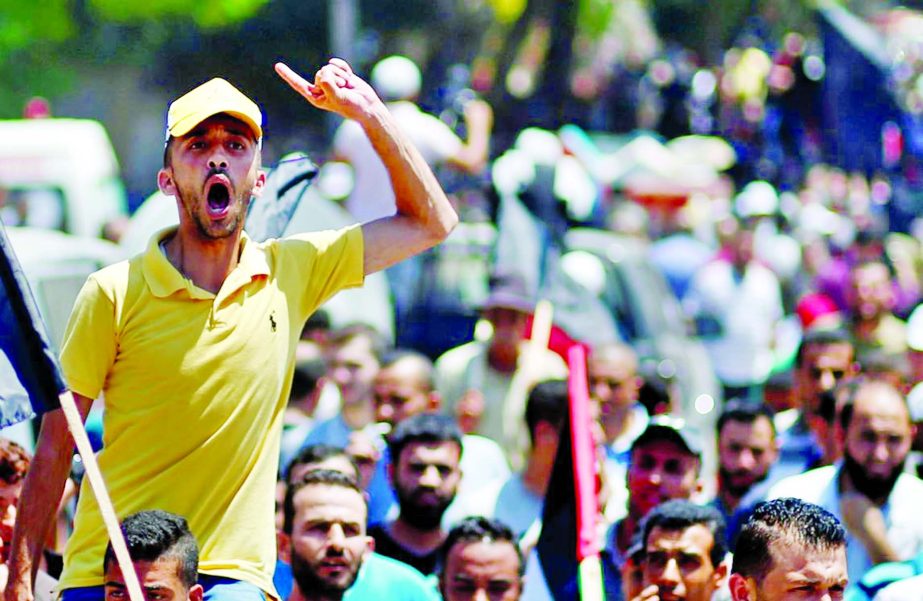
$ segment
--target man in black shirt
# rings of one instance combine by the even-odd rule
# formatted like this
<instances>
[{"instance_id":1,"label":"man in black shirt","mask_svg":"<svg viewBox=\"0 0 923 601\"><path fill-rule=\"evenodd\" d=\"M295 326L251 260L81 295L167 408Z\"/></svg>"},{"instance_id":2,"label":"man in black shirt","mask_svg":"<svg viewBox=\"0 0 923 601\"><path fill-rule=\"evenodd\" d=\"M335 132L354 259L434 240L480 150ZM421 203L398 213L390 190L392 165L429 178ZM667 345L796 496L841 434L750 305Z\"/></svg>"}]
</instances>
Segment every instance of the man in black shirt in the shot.
<instances>
[{"instance_id":1,"label":"man in black shirt","mask_svg":"<svg viewBox=\"0 0 923 601\"><path fill-rule=\"evenodd\" d=\"M427 575L435 573L438 551L448 535L441 527L442 516L455 497L461 474L459 466L461 455L461 432L454 420L448 416L431 413L422 413L405 420L396 427L389 440L389 449L392 461L388 472L397 498L400 511L398 517L370 528L369 533L375 540L375 549L378 553L406 563Z\"/></svg>"}]
</instances>

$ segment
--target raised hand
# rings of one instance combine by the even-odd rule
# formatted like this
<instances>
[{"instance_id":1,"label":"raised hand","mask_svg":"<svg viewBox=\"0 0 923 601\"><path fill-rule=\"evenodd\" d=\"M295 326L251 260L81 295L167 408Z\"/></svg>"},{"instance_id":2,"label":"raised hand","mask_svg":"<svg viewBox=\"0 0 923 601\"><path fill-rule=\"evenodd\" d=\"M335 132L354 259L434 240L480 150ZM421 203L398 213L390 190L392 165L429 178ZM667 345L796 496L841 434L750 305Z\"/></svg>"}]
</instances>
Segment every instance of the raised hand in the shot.
<instances>
[{"instance_id":1,"label":"raised hand","mask_svg":"<svg viewBox=\"0 0 923 601\"><path fill-rule=\"evenodd\" d=\"M372 87L354 73L346 61L333 57L329 62L318 70L314 77L313 83L307 80L283 63L276 63L275 70L291 87L305 98L315 107L336 113L344 117L360 121L382 103Z\"/></svg>"}]
</instances>

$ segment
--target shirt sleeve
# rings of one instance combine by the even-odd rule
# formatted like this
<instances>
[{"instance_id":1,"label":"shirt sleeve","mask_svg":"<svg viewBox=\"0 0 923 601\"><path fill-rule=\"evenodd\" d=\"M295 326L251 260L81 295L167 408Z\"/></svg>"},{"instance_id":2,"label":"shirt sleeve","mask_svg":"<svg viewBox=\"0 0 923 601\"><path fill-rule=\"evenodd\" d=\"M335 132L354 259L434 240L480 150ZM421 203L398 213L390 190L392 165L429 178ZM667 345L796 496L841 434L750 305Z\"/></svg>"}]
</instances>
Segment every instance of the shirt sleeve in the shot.
<instances>
[{"instance_id":1,"label":"shirt sleeve","mask_svg":"<svg viewBox=\"0 0 923 601\"><path fill-rule=\"evenodd\" d=\"M96 277L91 274L78 295L65 332L61 353L61 362L67 385L71 391L94 400L103 389L107 376L116 356L118 345L115 317L115 305L111 296L104 291Z\"/></svg>"},{"instance_id":2,"label":"shirt sleeve","mask_svg":"<svg viewBox=\"0 0 923 601\"><path fill-rule=\"evenodd\" d=\"M291 236L279 242L280 260L282 271L285 275L285 285L292 287L300 298L299 305L301 318L305 319L334 294L343 289L362 285L364 281L364 243L360 224L356 224L340 230L310 233Z\"/></svg>"}]
</instances>

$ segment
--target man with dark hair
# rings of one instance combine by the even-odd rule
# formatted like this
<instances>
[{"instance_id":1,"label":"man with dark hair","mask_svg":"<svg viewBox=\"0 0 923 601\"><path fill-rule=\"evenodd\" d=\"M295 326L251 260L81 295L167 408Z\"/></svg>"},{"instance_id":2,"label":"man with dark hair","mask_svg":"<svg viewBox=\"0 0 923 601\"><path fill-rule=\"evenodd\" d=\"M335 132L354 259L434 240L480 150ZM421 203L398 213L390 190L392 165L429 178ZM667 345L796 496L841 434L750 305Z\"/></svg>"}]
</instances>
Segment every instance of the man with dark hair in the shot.
<instances>
[{"instance_id":1,"label":"man with dark hair","mask_svg":"<svg viewBox=\"0 0 923 601\"><path fill-rule=\"evenodd\" d=\"M644 555L642 560L644 588L633 601L680 599L686 601L711 601L713 593L723 585L727 572L724 521L717 509L678 499L665 502L651 511L645 522L643 538Z\"/></svg>"},{"instance_id":2,"label":"man with dark hair","mask_svg":"<svg viewBox=\"0 0 923 601\"><path fill-rule=\"evenodd\" d=\"M330 469L342 472L352 477L358 484L359 480L358 468L351 458L343 448L325 444L312 444L304 447L296 454L287 468L286 481L289 486L301 480L308 472L319 469Z\"/></svg>"},{"instance_id":3,"label":"man with dark hair","mask_svg":"<svg viewBox=\"0 0 923 601\"><path fill-rule=\"evenodd\" d=\"M199 555L197 542L183 517L159 510L146 510L128 516L122 522L122 529L130 556L146 600L169 599L173 601L202 601L204 593L203 585L199 583L198 564ZM122 572L110 542L105 551L103 564L105 597L107 601L114 601L127 598L127 589ZM217 577L203 575L204 579L221 580Z\"/></svg>"},{"instance_id":4,"label":"man with dark hair","mask_svg":"<svg viewBox=\"0 0 923 601\"><path fill-rule=\"evenodd\" d=\"M528 395L525 413L525 421L529 432L530 446L523 471L481 489L467 492L450 511L453 520L463 517L480 515L494 518L509 526L517 536L521 536L541 515L546 491L555 461L561 428L568 409L567 383L562 380L549 380L535 385Z\"/></svg>"},{"instance_id":5,"label":"man with dark hair","mask_svg":"<svg viewBox=\"0 0 923 601\"><path fill-rule=\"evenodd\" d=\"M838 384L856 375L855 348L850 333L843 329L818 327L806 331L797 351L795 363L793 392L798 416L790 428L780 433L780 465L792 474L823 465L828 465L835 460L822 443L829 435L832 426L834 407L834 390Z\"/></svg>"},{"instance_id":6,"label":"man with dark hair","mask_svg":"<svg viewBox=\"0 0 923 601\"><path fill-rule=\"evenodd\" d=\"M923 495L923 481L902 471L911 446L912 427L906 402L899 391L885 381L861 380L856 384L854 393L844 400L839 416L839 433L843 454L842 462L783 479L772 487L767 498L796 497L821 506L842 521L850 538L847 550L850 579L856 581L872 566L881 562L908 559L923 549L923 513L919 510Z\"/></svg>"},{"instance_id":7,"label":"man with dark hair","mask_svg":"<svg viewBox=\"0 0 923 601\"><path fill-rule=\"evenodd\" d=\"M407 563L427 575L435 572L438 549L445 540L446 534L441 525L443 514L454 499L461 476L460 464L462 434L454 420L448 416L432 413L422 413L407 419L399 424L391 434L388 445L390 456L389 477L398 500L399 514L395 519L373 526L370 530L379 553Z\"/></svg>"},{"instance_id":8,"label":"man with dark hair","mask_svg":"<svg viewBox=\"0 0 923 601\"><path fill-rule=\"evenodd\" d=\"M355 490L354 469L342 471L334 469L340 476L332 475L329 469L318 469L309 472L291 486L284 502L279 554L280 559L300 572L304 586L296 587L288 598L294 601L314 597L306 596L305 591L314 587L311 582L316 581L318 560L323 565L323 559L318 559L317 540L298 541L299 525L303 524L302 529L308 529L307 518L323 511L329 500L330 490L339 488L345 507L350 508L348 515L360 520L364 529L366 510L360 510L361 518L357 516L353 504ZM351 598L364 599L376 596L393 601L432 601L438 596L435 588L418 571L403 563L373 552L370 547L361 562L354 580L347 588ZM344 582L333 581L332 596L336 598L337 591ZM340 552L335 540L329 553L335 557ZM353 554L343 565L359 560ZM331 532L328 537L343 540L335 533ZM363 497L362 507L367 507Z\"/></svg>"},{"instance_id":9,"label":"man with dark hair","mask_svg":"<svg viewBox=\"0 0 923 601\"><path fill-rule=\"evenodd\" d=\"M339 601L356 580L362 563L373 548L374 542L366 533L367 508L365 498L352 477L336 470L320 469L308 473L289 487L285 497L283 530L290 538L290 561L296 586L290 598L295 601Z\"/></svg>"},{"instance_id":10,"label":"man with dark hair","mask_svg":"<svg viewBox=\"0 0 923 601\"><path fill-rule=\"evenodd\" d=\"M845 529L831 513L816 505L793 498L782 498L759 504L741 530L737 543L728 585L733 601L785 601L789 599L841 599L848 582Z\"/></svg>"},{"instance_id":11,"label":"man with dark hair","mask_svg":"<svg viewBox=\"0 0 923 601\"><path fill-rule=\"evenodd\" d=\"M718 419L716 428L718 452L718 492L713 504L722 514L727 522L745 496L758 484L765 480L778 455L776 434L771 411L764 405L750 401L731 399L724 407Z\"/></svg>"},{"instance_id":12,"label":"man with dark hair","mask_svg":"<svg viewBox=\"0 0 923 601\"><path fill-rule=\"evenodd\" d=\"M461 601L473 599L490 599L494 601L517 601L522 591L524 564L522 555L513 532L501 522L483 517L468 517L453 527L440 551L439 587L445 601Z\"/></svg>"}]
</instances>

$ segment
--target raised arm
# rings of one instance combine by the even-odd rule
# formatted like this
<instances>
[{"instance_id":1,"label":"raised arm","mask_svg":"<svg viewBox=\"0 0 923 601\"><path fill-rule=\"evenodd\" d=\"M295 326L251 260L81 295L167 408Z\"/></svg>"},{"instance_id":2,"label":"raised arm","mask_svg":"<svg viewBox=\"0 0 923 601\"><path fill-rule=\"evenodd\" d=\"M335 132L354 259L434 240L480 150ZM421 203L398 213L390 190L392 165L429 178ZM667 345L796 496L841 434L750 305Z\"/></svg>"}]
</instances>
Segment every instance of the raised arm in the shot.
<instances>
[{"instance_id":1,"label":"raised arm","mask_svg":"<svg viewBox=\"0 0 923 601\"><path fill-rule=\"evenodd\" d=\"M368 83L354 74L347 63L340 59L333 59L317 72L312 84L280 62L275 67L279 75L314 106L356 121L361 125L388 172L395 195L397 210L396 215L363 224L365 274L378 271L434 246L446 238L458 222L458 217L425 160L402 132L386 107Z\"/></svg>"},{"instance_id":2,"label":"raised arm","mask_svg":"<svg viewBox=\"0 0 923 601\"><path fill-rule=\"evenodd\" d=\"M27 601L32 599L32 585L47 536L54 522L61 497L71 466L74 444L69 433L63 410L57 409L43 416L35 454L25 480L18 508L9 557L9 574L5 590L5 601ZM87 398L74 394L81 417L85 420L92 401Z\"/></svg>"}]
</instances>

